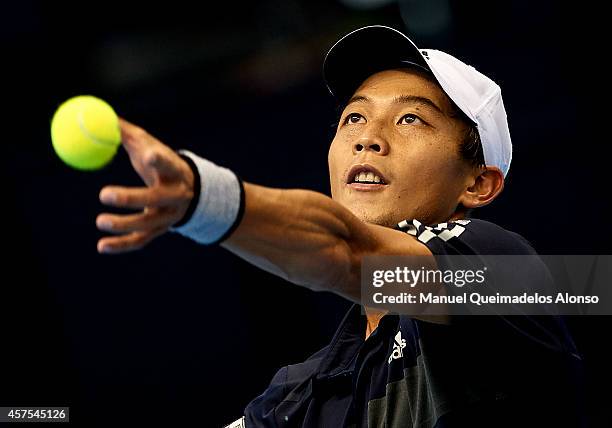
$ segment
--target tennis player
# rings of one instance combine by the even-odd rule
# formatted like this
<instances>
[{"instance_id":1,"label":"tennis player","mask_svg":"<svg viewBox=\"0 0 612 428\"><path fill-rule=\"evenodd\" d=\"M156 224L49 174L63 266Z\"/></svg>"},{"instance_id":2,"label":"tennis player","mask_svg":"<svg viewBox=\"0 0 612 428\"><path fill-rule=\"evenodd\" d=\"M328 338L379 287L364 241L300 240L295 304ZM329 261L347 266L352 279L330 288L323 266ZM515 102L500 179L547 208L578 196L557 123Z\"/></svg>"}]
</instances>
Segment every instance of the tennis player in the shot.
<instances>
[{"instance_id":1,"label":"tennis player","mask_svg":"<svg viewBox=\"0 0 612 428\"><path fill-rule=\"evenodd\" d=\"M139 249L164 232L174 231L205 245L218 245L264 270L311 290L333 292L355 303L345 317L329 345L300 363L281 368L263 393L246 406L243 417L231 427L537 427L582 426L579 393L581 359L562 320L556 317L470 317L445 319L443 323L412 316L369 310L362 316L360 301L360 271L363 258L372 255L418 255L435 259L442 255L536 255L526 239L493 223L468 217L470 211L491 203L501 194L511 163L512 147L500 86L470 66L443 51L417 48L405 34L385 26L367 26L345 35L329 50L324 63L324 79L343 110L328 155L332 197L302 189L280 190L242 181L233 171L187 151L176 152L140 128L122 120L123 144L146 187L106 186L99 197L107 205L138 210L132 214L102 213L97 219L98 229L113 233L97 242L100 253L117 253ZM516 271L516 280L528 284L544 266L536 263Z\"/></svg>"}]
</instances>

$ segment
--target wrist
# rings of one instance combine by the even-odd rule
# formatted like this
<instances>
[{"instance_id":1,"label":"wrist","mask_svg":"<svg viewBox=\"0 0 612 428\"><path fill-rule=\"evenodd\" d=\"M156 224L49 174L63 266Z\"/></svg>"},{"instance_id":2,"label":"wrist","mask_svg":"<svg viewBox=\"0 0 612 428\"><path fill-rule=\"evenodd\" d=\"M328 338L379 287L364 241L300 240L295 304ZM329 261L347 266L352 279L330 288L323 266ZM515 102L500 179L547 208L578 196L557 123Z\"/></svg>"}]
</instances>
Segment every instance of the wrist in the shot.
<instances>
[{"instance_id":1,"label":"wrist","mask_svg":"<svg viewBox=\"0 0 612 428\"><path fill-rule=\"evenodd\" d=\"M173 226L170 230L181 234L203 244L213 244L220 243L231 235L240 222L244 211L244 189L241 181L231 170L221 167L206 159L197 156L189 151L181 150L179 153L189 166L193 175L193 196L181 220Z\"/></svg>"},{"instance_id":2,"label":"wrist","mask_svg":"<svg viewBox=\"0 0 612 428\"><path fill-rule=\"evenodd\" d=\"M188 187L191 191L192 196L180 220L172 226L173 230L179 228L186 224L192 217L195 211L200 197L201 187L201 178L199 174L197 166L191 157L179 152L179 156L186 162L186 169L185 175Z\"/></svg>"}]
</instances>

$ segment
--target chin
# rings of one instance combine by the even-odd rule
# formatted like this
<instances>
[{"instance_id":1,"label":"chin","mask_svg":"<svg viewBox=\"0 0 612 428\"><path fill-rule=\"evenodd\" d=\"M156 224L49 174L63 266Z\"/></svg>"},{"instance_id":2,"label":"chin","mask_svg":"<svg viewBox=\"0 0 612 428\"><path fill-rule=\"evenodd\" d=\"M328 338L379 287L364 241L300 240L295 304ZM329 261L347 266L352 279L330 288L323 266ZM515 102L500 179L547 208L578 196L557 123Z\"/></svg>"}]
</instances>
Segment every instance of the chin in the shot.
<instances>
[{"instance_id":1,"label":"chin","mask_svg":"<svg viewBox=\"0 0 612 428\"><path fill-rule=\"evenodd\" d=\"M346 207L357 217L361 220L368 223L375 224L382 226L389 227L395 227L400 220L396 221L392 213L384 211L384 209L382 213L380 210L373 210L371 206L366 207L360 206L350 206L350 205Z\"/></svg>"}]
</instances>

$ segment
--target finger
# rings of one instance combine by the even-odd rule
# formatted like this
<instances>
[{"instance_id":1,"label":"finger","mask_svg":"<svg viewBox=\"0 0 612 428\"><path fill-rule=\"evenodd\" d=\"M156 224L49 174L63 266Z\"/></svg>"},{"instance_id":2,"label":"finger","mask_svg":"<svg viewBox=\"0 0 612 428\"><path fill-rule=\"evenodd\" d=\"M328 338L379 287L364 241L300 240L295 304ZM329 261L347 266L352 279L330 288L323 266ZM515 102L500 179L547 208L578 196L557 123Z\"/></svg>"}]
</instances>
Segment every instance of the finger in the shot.
<instances>
[{"instance_id":1,"label":"finger","mask_svg":"<svg viewBox=\"0 0 612 428\"><path fill-rule=\"evenodd\" d=\"M164 229L154 229L154 230L143 232L145 231L133 232L126 235L110 237L106 237L99 240L97 246L98 253L115 254L138 250L142 248L165 231Z\"/></svg>"},{"instance_id":2,"label":"finger","mask_svg":"<svg viewBox=\"0 0 612 428\"><path fill-rule=\"evenodd\" d=\"M114 233L125 233L139 231L143 231L160 228L167 228L178 220L174 220L177 215L167 210L152 209L148 209L143 212L133 214L121 215L104 213L99 215L96 220L96 224L99 230Z\"/></svg>"},{"instance_id":3,"label":"finger","mask_svg":"<svg viewBox=\"0 0 612 428\"><path fill-rule=\"evenodd\" d=\"M111 206L126 208L142 209L146 207L160 207L182 203L186 195L177 188L168 186L150 187L133 187L111 186L106 186L100 192L99 198L102 203Z\"/></svg>"},{"instance_id":4,"label":"finger","mask_svg":"<svg viewBox=\"0 0 612 428\"><path fill-rule=\"evenodd\" d=\"M150 135L143 129L133 124L122 118L119 118L119 122L121 133L121 139L124 146L130 154L135 151L144 151L150 141Z\"/></svg>"}]
</instances>

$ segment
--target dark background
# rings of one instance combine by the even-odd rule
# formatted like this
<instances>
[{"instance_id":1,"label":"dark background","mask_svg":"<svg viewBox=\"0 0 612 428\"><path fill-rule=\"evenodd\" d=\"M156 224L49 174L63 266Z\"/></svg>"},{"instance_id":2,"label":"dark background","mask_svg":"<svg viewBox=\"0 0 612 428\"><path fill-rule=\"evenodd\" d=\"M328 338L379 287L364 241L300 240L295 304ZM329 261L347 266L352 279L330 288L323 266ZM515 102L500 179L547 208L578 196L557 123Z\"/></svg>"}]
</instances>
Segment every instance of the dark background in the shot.
<instances>
[{"instance_id":1,"label":"dark background","mask_svg":"<svg viewBox=\"0 0 612 428\"><path fill-rule=\"evenodd\" d=\"M502 198L474 214L525 235L542 254L605 254L609 251L608 98L604 62L608 54L604 8L595 2L523 1L326 1L266 0L251 2L89 2L51 2L24 0L4 2L0 7L3 87L2 223L3 277L0 287L1 360L0 405L70 406L74 426L219 426L241 416L243 407L264 389L278 367L302 360L328 342L348 304L335 296L308 292L260 271L219 248L204 247L169 233L138 253L119 256L97 255L95 217L102 210L97 193L106 184L139 184L123 149L111 165L96 173L81 173L64 166L53 153L49 135L50 118L61 101L78 94L92 94L107 100L120 115L143 127L174 148L188 148L238 172L245 180L276 187L301 187L328 193L327 148L333 135L334 105L321 80L321 63L327 49L343 34L362 25L385 24L407 31L421 47L446 50L495 79L502 87L514 145L514 159ZM594 426L610 426L605 411L610 381L610 317L570 318L570 325L587 365L589 411Z\"/></svg>"}]
</instances>

